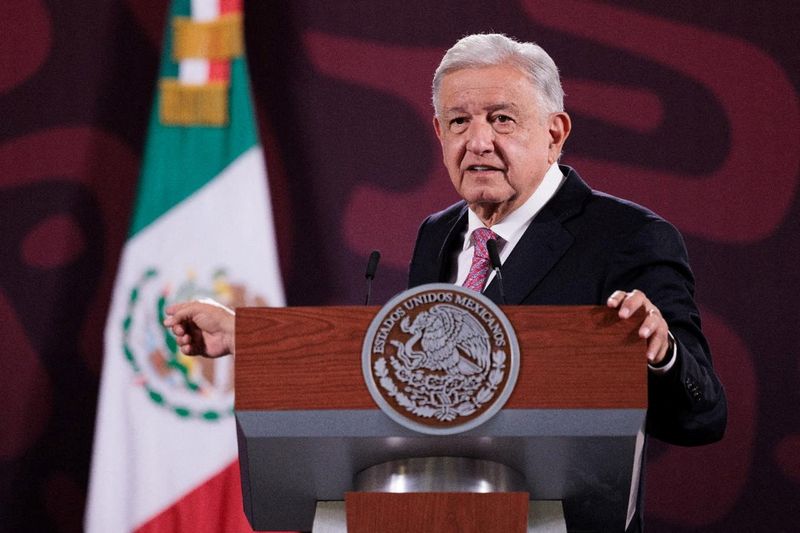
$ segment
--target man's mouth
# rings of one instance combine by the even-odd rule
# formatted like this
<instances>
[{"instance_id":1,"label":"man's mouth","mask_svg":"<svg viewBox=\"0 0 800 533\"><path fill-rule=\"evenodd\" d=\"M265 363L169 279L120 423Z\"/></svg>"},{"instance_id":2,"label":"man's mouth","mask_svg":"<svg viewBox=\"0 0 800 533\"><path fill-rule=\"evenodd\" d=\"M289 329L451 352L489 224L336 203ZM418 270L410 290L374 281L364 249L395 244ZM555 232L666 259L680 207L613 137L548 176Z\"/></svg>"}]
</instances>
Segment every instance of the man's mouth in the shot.
<instances>
[{"instance_id":1,"label":"man's mouth","mask_svg":"<svg viewBox=\"0 0 800 533\"><path fill-rule=\"evenodd\" d=\"M493 166L485 165L470 165L465 169L468 171L480 172L495 171L501 171L502 169Z\"/></svg>"}]
</instances>

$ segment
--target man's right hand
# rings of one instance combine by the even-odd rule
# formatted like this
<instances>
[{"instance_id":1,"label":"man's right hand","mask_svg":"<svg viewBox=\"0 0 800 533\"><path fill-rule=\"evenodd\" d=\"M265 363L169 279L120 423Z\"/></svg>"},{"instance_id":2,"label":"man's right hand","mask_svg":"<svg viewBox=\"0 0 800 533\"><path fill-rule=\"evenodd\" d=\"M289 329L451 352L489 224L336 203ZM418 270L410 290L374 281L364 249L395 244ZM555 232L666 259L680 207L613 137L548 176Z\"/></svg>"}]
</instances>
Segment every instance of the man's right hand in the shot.
<instances>
[{"instance_id":1,"label":"man's right hand","mask_svg":"<svg viewBox=\"0 0 800 533\"><path fill-rule=\"evenodd\" d=\"M234 337L235 313L230 309L210 299L173 304L166 308L167 317L164 321L164 325L172 330L182 353L192 356L198 355L213 358L235 353Z\"/></svg>"}]
</instances>

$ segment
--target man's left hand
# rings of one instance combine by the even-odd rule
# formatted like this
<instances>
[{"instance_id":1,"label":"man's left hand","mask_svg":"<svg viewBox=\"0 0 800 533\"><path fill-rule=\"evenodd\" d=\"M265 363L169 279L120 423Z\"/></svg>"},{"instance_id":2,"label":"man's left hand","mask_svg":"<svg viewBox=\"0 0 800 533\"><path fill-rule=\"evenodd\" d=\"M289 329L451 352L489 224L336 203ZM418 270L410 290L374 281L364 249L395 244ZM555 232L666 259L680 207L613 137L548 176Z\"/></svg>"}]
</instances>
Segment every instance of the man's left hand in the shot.
<instances>
[{"instance_id":1,"label":"man's left hand","mask_svg":"<svg viewBox=\"0 0 800 533\"><path fill-rule=\"evenodd\" d=\"M652 365L657 365L662 362L667 355L669 344L668 332L669 328L660 311L646 296L642 291L634 289L631 293L618 290L613 292L606 302L608 307L618 309L618 316L622 319L627 319L633 316L638 309L643 308L646 314L638 332L639 336L647 341L647 360Z\"/></svg>"}]
</instances>

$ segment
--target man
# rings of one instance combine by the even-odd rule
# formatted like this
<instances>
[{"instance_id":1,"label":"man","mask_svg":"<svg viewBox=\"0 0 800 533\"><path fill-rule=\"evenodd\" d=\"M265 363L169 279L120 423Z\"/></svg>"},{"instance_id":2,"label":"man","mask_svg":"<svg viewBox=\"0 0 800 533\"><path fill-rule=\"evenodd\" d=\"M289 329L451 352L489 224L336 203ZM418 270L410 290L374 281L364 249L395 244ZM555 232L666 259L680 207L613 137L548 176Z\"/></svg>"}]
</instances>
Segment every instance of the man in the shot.
<instances>
[{"instance_id":1,"label":"man","mask_svg":"<svg viewBox=\"0 0 800 533\"><path fill-rule=\"evenodd\" d=\"M519 43L501 35L471 35L460 40L445 55L433 78L434 124L449 175L463 201L426 219L419 231L409 274L409 286L438 281L465 282L475 257L472 235L484 227L492 230L498 240L508 304L603 304L619 309L619 317L626 320L642 307L646 313L638 334L647 341L646 356L650 366L648 432L667 442L688 445L717 441L724 431L727 409L724 393L711 365L708 346L700 329L698 312L693 300L693 280L682 239L673 226L644 208L591 190L572 168L556 164L572 124L563 109L563 94L556 66L543 49L531 43ZM495 283L490 283L484 293L497 302L500 295Z\"/></svg>"},{"instance_id":2,"label":"man","mask_svg":"<svg viewBox=\"0 0 800 533\"><path fill-rule=\"evenodd\" d=\"M409 272L409 286L445 280L480 290L500 304L497 284L487 275L486 240L492 238L498 242L508 304L604 304L617 310L621 319L633 318L641 308L645 313L639 328L649 369L649 400L646 433L673 444L698 445L720 440L726 426L727 406L723 388L713 370L708 345L701 331L699 315L693 299L693 279L682 238L672 225L640 206L591 190L573 169L557 164L572 124L563 107L563 94L556 65L543 49L531 43L520 43L499 34L466 36L447 51L433 78L434 126L449 176L462 201L425 219L419 231ZM215 356L234 351L233 316L229 310L195 303L172 305L166 324L172 328L184 353ZM641 512L629 529L641 530Z\"/></svg>"}]
</instances>

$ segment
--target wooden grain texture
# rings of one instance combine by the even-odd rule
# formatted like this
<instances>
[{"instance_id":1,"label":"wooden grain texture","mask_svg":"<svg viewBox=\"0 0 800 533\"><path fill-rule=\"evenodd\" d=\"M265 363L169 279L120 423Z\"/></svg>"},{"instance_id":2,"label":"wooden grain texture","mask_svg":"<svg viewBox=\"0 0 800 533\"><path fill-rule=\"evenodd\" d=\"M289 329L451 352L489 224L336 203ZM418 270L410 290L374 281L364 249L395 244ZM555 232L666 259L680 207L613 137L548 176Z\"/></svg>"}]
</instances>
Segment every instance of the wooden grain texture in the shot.
<instances>
[{"instance_id":1,"label":"wooden grain texture","mask_svg":"<svg viewBox=\"0 0 800 533\"><path fill-rule=\"evenodd\" d=\"M345 494L345 504L348 533L523 533L527 531L528 492L500 493L384 493L350 492Z\"/></svg>"},{"instance_id":2,"label":"wooden grain texture","mask_svg":"<svg viewBox=\"0 0 800 533\"><path fill-rule=\"evenodd\" d=\"M343 307L244 308L237 309L236 330L236 409L243 410L372 409L377 408L365 385L361 366L363 338L372 319L379 310L377 306ZM520 372L516 387L505 408L646 408L646 374L645 343L636 334L641 317L620 321L613 310L596 306L501 306L517 333L521 354Z\"/></svg>"}]
</instances>

